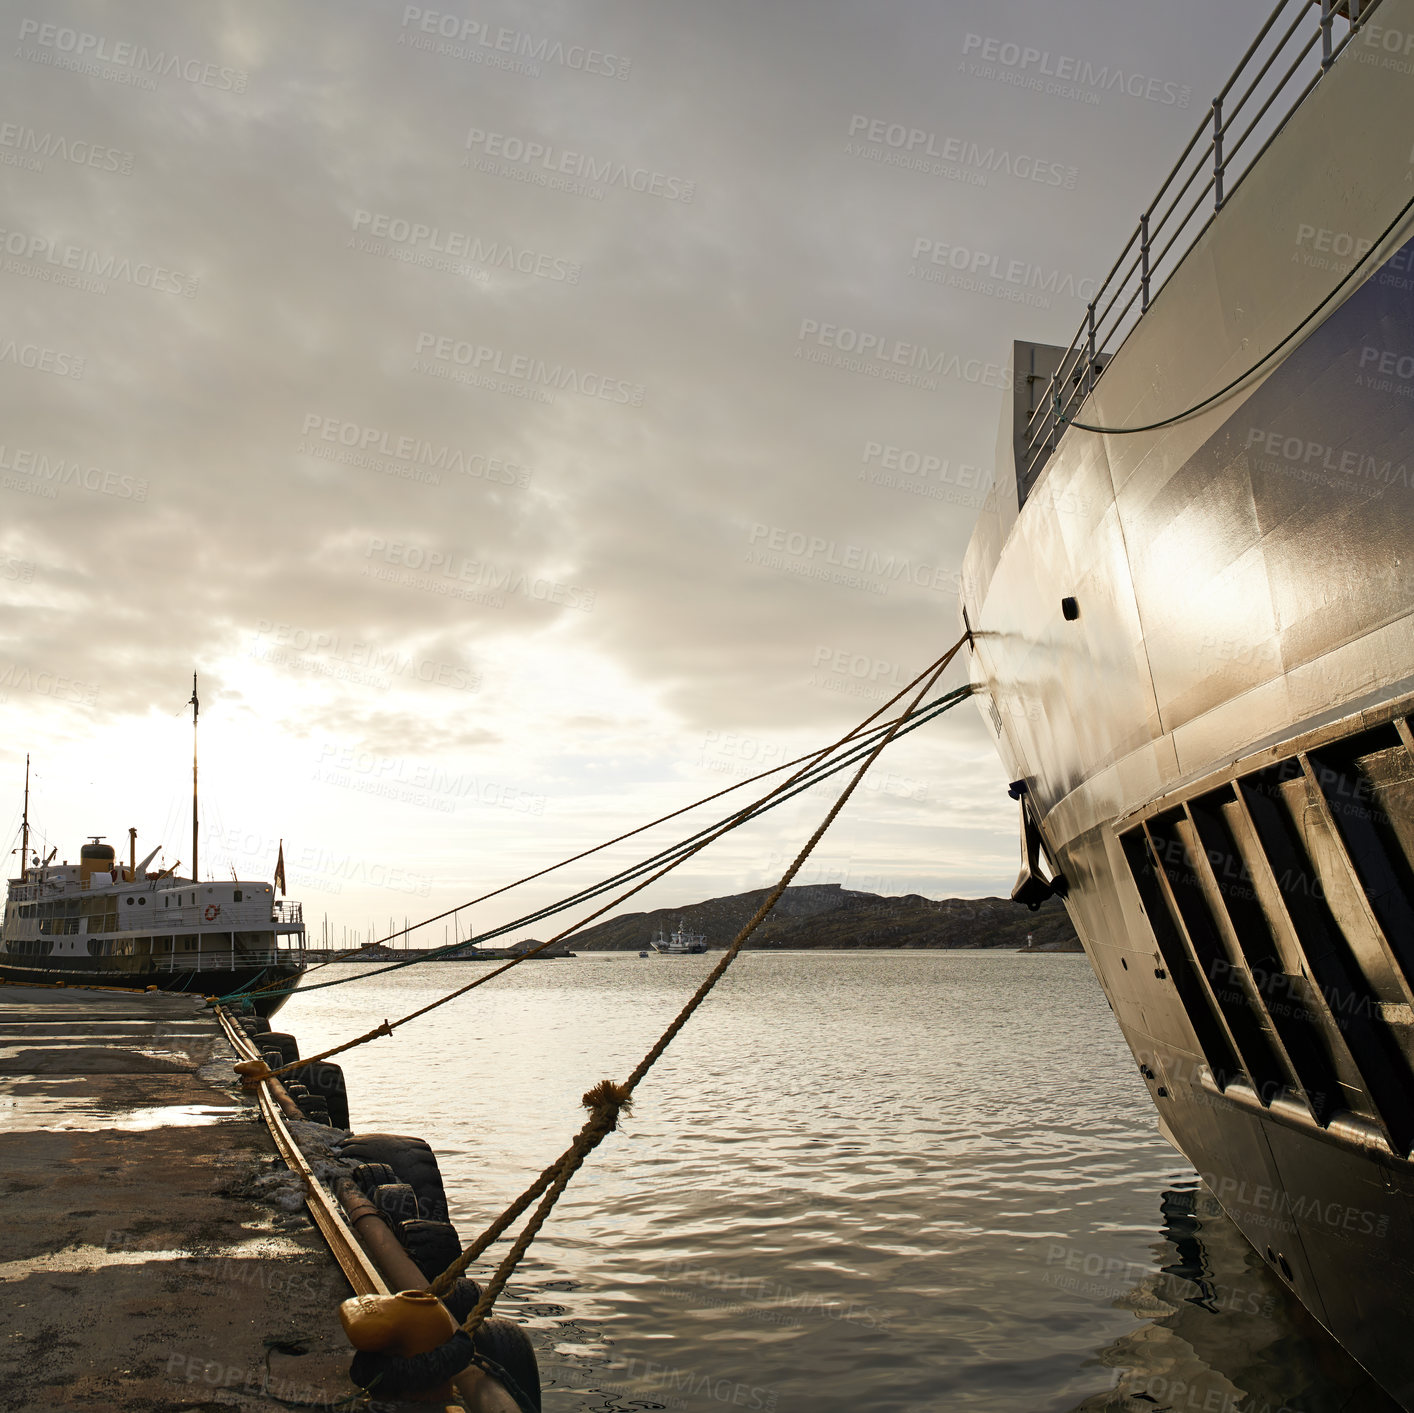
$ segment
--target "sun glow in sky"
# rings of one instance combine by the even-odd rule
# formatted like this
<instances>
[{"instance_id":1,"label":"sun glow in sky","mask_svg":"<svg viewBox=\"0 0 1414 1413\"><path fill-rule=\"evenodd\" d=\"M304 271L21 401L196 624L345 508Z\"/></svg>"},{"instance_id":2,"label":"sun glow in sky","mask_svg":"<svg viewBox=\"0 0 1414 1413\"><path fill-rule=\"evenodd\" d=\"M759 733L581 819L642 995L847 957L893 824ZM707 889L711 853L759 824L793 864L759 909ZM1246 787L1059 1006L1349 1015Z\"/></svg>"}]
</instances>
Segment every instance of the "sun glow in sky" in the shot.
<instances>
[{"instance_id":1,"label":"sun glow in sky","mask_svg":"<svg viewBox=\"0 0 1414 1413\"><path fill-rule=\"evenodd\" d=\"M956 571L992 471L1012 338L1068 342L1094 286L1261 18L1258 0L1135 5L1010 3L496 4L449 10L385 3L65 4L12 8L0 90L0 388L0 574L9 611L0 632L1 797L17 831L25 752L33 753L36 837L71 860L89 833L190 866L190 679L201 672L202 874L269 879L283 838L291 893L335 939L440 911L844 733L957 638ZM799 881L938 896L1002 893L1016 872L1015 819L989 729L968 705L889 753ZM828 804L815 793L689 864L630 907L666 905L772 883ZM604 870L593 860L473 912L477 931L505 923ZM1050 79L1029 51L1087 66L1088 85ZM616 868L649 849L635 842L608 856Z\"/></svg>"}]
</instances>

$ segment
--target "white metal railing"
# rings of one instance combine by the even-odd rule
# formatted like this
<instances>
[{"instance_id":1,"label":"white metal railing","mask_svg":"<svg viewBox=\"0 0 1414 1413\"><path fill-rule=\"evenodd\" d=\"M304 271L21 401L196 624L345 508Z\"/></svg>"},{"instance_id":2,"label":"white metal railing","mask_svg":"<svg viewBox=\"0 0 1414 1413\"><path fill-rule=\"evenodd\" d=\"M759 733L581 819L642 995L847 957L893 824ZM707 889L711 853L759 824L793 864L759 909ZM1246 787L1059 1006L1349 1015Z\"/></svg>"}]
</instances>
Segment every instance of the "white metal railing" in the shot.
<instances>
[{"instance_id":1,"label":"white metal railing","mask_svg":"<svg viewBox=\"0 0 1414 1413\"><path fill-rule=\"evenodd\" d=\"M276 900L273 904L272 920L276 923L302 923L302 903L298 901L284 900Z\"/></svg>"},{"instance_id":2,"label":"white metal railing","mask_svg":"<svg viewBox=\"0 0 1414 1413\"><path fill-rule=\"evenodd\" d=\"M217 970L229 971L236 967L260 967L273 965L282 961L287 963L299 960L302 954L299 949L276 949L249 951L211 949L197 952L156 953L152 958L154 969L163 972L201 972Z\"/></svg>"},{"instance_id":3,"label":"white metal railing","mask_svg":"<svg viewBox=\"0 0 1414 1413\"><path fill-rule=\"evenodd\" d=\"M1096 385L1107 359L1141 320L1158 293L1292 113L1296 110L1363 26L1380 0L1280 0L1143 214L1120 255L1088 305L1085 318L1050 381L1044 398L1028 418L1023 490L1028 489L1055 448L1067 424ZM1339 38L1333 31L1337 18L1350 24ZM1279 26L1293 6L1297 14L1284 29Z\"/></svg>"}]
</instances>

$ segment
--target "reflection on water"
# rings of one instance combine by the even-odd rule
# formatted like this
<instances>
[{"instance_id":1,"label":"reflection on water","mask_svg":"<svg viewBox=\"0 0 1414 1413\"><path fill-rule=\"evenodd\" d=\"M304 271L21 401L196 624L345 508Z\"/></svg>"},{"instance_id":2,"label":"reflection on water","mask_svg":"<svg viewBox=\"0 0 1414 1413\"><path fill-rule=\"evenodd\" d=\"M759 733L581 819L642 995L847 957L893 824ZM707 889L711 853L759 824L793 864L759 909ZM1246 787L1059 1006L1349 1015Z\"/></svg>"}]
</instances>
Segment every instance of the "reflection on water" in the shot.
<instances>
[{"instance_id":1,"label":"reflection on water","mask_svg":"<svg viewBox=\"0 0 1414 1413\"><path fill-rule=\"evenodd\" d=\"M540 1355L547 1413L741 1409L810 1413L1073 1413L1101 1409L1185 1413L1386 1413L1388 1406L1244 1244L1158 1133L1151 1102L1084 957L944 952L745 954L639 1090L632 1118L590 1158L534 1244L502 1307L529 1324ZM560 1152L583 1118L578 1097L599 1078L626 1076L716 959L601 956L529 964L395 1034L343 1055L356 1127L425 1136L438 1152L459 1233L468 1240ZM463 966L440 962L293 998L279 1018L308 1054L405 1013L469 979Z\"/></svg>"},{"instance_id":2,"label":"reflection on water","mask_svg":"<svg viewBox=\"0 0 1414 1413\"><path fill-rule=\"evenodd\" d=\"M1164 1413L1399 1413L1399 1409L1330 1338L1291 1295L1230 1222L1197 1177L1175 1182L1161 1197L1162 1237L1152 1248L1160 1267L1120 1295L1116 1304L1132 1311L1141 1323L1099 1353L1098 1360L1110 1373L1112 1388L1077 1405L1074 1413Z\"/></svg>"}]
</instances>

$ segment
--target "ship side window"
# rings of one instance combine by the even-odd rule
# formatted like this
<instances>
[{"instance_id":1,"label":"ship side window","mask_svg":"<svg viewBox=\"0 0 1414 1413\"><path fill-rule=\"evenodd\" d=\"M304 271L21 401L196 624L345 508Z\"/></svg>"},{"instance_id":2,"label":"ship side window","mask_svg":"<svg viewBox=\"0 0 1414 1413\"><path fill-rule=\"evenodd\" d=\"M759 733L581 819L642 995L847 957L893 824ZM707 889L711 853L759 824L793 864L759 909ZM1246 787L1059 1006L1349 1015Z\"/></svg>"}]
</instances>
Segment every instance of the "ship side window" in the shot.
<instances>
[{"instance_id":1,"label":"ship side window","mask_svg":"<svg viewBox=\"0 0 1414 1413\"><path fill-rule=\"evenodd\" d=\"M128 906L131 906L135 903L133 897L129 896L125 901Z\"/></svg>"},{"instance_id":2,"label":"ship side window","mask_svg":"<svg viewBox=\"0 0 1414 1413\"><path fill-rule=\"evenodd\" d=\"M233 892L233 901L238 902L243 901L243 892L239 889L235 889Z\"/></svg>"}]
</instances>

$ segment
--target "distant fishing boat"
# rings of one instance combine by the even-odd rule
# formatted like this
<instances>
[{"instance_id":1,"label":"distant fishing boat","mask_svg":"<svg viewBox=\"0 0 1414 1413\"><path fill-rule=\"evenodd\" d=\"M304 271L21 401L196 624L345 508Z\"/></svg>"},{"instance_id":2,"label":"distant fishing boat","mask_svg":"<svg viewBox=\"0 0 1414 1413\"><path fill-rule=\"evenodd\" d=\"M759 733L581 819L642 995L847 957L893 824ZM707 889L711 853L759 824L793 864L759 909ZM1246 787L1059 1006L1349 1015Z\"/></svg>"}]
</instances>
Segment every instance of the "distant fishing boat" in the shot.
<instances>
[{"instance_id":1,"label":"distant fishing boat","mask_svg":"<svg viewBox=\"0 0 1414 1413\"><path fill-rule=\"evenodd\" d=\"M687 929L681 917L676 928L671 934L666 934L661 924L650 944L654 951L661 955L699 954L706 952L706 937L704 933L693 932Z\"/></svg>"}]
</instances>

